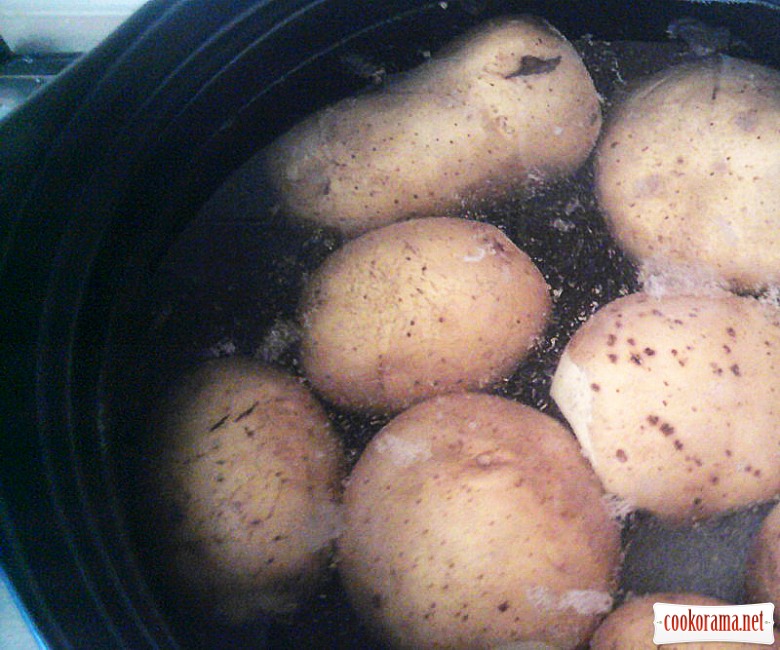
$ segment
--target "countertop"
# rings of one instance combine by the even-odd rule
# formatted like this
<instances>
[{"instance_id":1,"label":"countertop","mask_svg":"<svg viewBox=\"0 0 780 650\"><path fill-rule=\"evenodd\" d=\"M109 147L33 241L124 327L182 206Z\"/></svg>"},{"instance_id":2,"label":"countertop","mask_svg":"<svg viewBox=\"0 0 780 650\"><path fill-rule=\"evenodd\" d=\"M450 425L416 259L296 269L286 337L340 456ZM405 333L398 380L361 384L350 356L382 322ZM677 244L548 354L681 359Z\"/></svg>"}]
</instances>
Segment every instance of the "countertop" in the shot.
<instances>
[{"instance_id":1,"label":"countertop","mask_svg":"<svg viewBox=\"0 0 780 650\"><path fill-rule=\"evenodd\" d=\"M38 650L45 647L38 643L20 609L3 573L0 570L0 650Z\"/></svg>"}]
</instances>

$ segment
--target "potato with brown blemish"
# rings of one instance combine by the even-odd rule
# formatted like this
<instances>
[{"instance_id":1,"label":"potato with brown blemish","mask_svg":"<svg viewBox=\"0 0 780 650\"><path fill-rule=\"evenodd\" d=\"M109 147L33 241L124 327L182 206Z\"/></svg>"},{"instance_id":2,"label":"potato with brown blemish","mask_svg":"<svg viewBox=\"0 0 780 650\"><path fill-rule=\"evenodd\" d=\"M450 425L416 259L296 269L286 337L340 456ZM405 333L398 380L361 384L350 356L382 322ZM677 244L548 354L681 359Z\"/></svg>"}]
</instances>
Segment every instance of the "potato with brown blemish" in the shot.
<instances>
[{"instance_id":1,"label":"potato with brown blemish","mask_svg":"<svg viewBox=\"0 0 780 650\"><path fill-rule=\"evenodd\" d=\"M351 236L403 219L461 212L466 204L575 171L585 160L594 146L601 124L600 101L592 81L576 50L559 32L541 19L524 16L493 20L473 30L409 74L379 90L341 101L303 121L270 147L265 158L268 175L284 212L292 217L336 229Z\"/></svg>"},{"instance_id":2,"label":"potato with brown blemish","mask_svg":"<svg viewBox=\"0 0 780 650\"><path fill-rule=\"evenodd\" d=\"M714 56L698 62L676 66L644 81L620 103L608 120L596 152L596 189L598 198L609 225L619 244L636 260L654 264L701 268L740 289L755 290L780 282L780 108L780 72L756 64L723 56Z\"/></svg>"},{"instance_id":3,"label":"potato with brown blemish","mask_svg":"<svg viewBox=\"0 0 780 650\"><path fill-rule=\"evenodd\" d=\"M772 498L780 489L780 317L777 309L756 300L723 292L710 295L668 295L656 298L641 292L617 300L600 309L577 331L565 349L554 376L551 392L607 490L636 506L673 520L692 520Z\"/></svg>"},{"instance_id":4,"label":"potato with brown blemish","mask_svg":"<svg viewBox=\"0 0 780 650\"><path fill-rule=\"evenodd\" d=\"M623 604L605 618L593 636L589 646L590 650L655 650L661 647L665 650L755 650L777 648L776 644L768 645L728 642L705 642L701 643L689 642L659 646L653 643L654 627L654 615L653 604L658 603L716 607L732 604L720 599L693 593L654 593L632 598Z\"/></svg>"},{"instance_id":5,"label":"potato with brown blemish","mask_svg":"<svg viewBox=\"0 0 780 650\"><path fill-rule=\"evenodd\" d=\"M304 373L321 396L340 407L365 412L396 412L427 397L447 392L488 389L511 374L535 344L547 322L551 307L547 284L531 259L493 225L456 218L428 218L396 223L355 238L331 255L309 280L300 305L302 328L301 360Z\"/></svg>"},{"instance_id":6,"label":"potato with brown blemish","mask_svg":"<svg viewBox=\"0 0 780 650\"><path fill-rule=\"evenodd\" d=\"M368 445L351 474L345 492L345 530L338 543L338 568L350 602L373 633L392 648L524 648L573 649L585 642L610 607L620 561L619 527L608 511L601 486L569 432L557 420L509 399L473 393L435 397L409 409L388 423Z\"/></svg>"},{"instance_id":7,"label":"potato with brown blemish","mask_svg":"<svg viewBox=\"0 0 780 650\"><path fill-rule=\"evenodd\" d=\"M752 543L747 556L746 577L745 585L748 598L753 602L770 602L774 604L776 616L780 605L780 507L774 506L762 523Z\"/></svg>"},{"instance_id":8,"label":"potato with brown blemish","mask_svg":"<svg viewBox=\"0 0 780 650\"><path fill-rule=\"evenodd\" d=\"M156 523L166 556L165 567L179 597L234 624L262 612L274 614L290 612L314 593L325 577L340 524L340 498L344 464L342 450L323 408L297 379L249 360L235 357L207 362L183 379L161 411L160 453L154 461L153 488L159 516Z\"/></svg>"}]
</instances>

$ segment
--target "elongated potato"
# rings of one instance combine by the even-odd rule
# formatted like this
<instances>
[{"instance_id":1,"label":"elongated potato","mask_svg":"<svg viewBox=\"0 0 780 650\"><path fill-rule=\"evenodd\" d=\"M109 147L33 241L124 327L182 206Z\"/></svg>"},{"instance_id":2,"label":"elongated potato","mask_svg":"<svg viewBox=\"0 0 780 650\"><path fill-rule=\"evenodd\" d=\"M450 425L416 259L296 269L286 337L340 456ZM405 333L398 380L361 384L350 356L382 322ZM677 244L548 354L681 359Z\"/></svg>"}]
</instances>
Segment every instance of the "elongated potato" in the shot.
<instances>
[{"instance_id":1,"label":"elongated potato","mask_svg":"<svg viewBox=\"0 0 780 650\"><path fill-rule=\"evenodd\" d=\"M593 83L577 52L561 34L539 18L519 17L492 21L474 30L401 80L379 91L342 101L299 124L268 149L267 172L284 211L294 217L338 229L351 236L405 218L458 213L467 201L569 172L581 165L593 147L601 126L600 104Z\"/></svg>"},{"instance_id":2,"label":"elongated potato","mask_svg":"<svg viewBox=\"0 0 780 650\"><path fill-rule=\"evenodd\" d=\"M780 489L780 315L776 309L751 298L743 298L724 292L711 295L668 295L658 298L640 293L621 298L602 308L577 331L564 351L554 377L551 392L607 490L640 507L674 520L696 519L772 498Z\"/></svg>"},{"instance_id":3,"label":"elongated potato","mask_svg":"<svg viewBox=\"0 0 780 650\"><path fill-rule=\"evenodd\" d=\"M334 404L353 410L371 412L396 412L429 396L454 391L488 389L511 373L536 342L546 324L551 307L547 284L531 260L494 226L464 219L428 218L393 224L366 234L350 242L330 256L311 278L301 301L302 338L301 359L304 372L316 390Z\"/></svg>"},{"instance_id":4,"label":"elongated potato","mask_svg":"<svg viewBox=\"0 0 780 650\"><path fill-rule=\"evenodd\" d=\"M154 489L162 509L157 525L162 536L171 584L178 588L179 598L230 622L241 622L261 612L276 614L291 612L311 595L324 579L339 526L341 484L343 464L342 451L322 407L298 380L247 359L229 358L208 362L183 380L165 406L160 419L160 453L155 462Z\"/></svg>"},{"instance_id":5,"label":"elongated potato","mask_svg":"<svg viewBox=\"0 0 780 650\"><path fill-rule=\"evenodd\" d=\"M345 492L345 530L338 543L338 568L351 603L371 630L391 647L416 649L537 648L564 650L580 647L610 607L620 561L619 527L608 513L601 486L569 432L557 420L509 399L480 394L456 394L433 398L415 406L395 418L373 438L351 474Z\"/></svg>"},{"instance_id":6,"label":"elongated potato","mask_svg":"<svg viewBox=\"0 0 780 650\"><path fill-rule=\"evenodd\" d=\"M755 290L780 282L780 83L780 72L741 60L718 56L697 63L676 66L651 78L637 88L610 117L597 150L596 188L599 201L614 235L622 247L638 261L699 267L740 289Z\"/></svg>"}]
</instances>

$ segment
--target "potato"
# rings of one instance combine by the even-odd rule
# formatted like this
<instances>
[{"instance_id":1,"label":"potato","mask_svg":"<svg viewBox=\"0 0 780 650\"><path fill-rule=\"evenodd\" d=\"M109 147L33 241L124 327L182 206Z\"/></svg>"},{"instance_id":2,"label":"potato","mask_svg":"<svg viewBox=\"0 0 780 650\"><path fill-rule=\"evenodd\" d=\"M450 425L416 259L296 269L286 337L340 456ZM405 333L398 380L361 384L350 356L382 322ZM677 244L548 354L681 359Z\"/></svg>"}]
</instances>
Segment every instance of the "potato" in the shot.
<instances>
[{"instance_id":1,"label":"potato","mask_svg":"<svg viewBox=\"0 0 780 650\"><path fill-rule=\"evenodd\" d=\"M302 122L268 148L266 170L283 210L293 217L336 229L350 236L405 218L460 213L464 204L505 191L507 187L520 187L573 171L588 157L602 125L599 98L578 53L559 32L540 19L525 17L497 19L482 25L403 78L378 91L343 100Z\"/></svg>"},{"instance_id":2,"label":"potato","mask_svg":"<svg viewBox=\"0 0 780 650\"><path fill-rule=\"evenodd\" d=\"M775 606L776 616L780 605L780 507L775 505L763 521L748 552L746 571L746 591L749 599L753 602L772 602Z\"/></svg>"},{"instance_id":3,"label":"potato","mask_svg":"<svg viewBox=\"0 0 780 650\"><path fill-rule=\"evenodd\" d=\"M207 362L183 380L160 414L161 448L154 475L157 497L163 508L159 524L169 558L170 580L182 597L232 623L241 622L262 611L273 614L290 612L311 595L325 576L339 529L341 481L343 477L343 455L338 441L321 406L298 380L249 360L234 357Z\"/></svg>"},{"instance_id":4,"label":"potato","mask_svg":"<svg viewBox=\"0 0 780 650\"><path fill-rule=\"evenodd\" d=\"M496 228L488 224L453 218L428 218L393 224L354 239L330 256L310 279L301 301L302 340L301 359L305 375L324 397L342 408L370 412L396 412L427 397L455 390L484 389L512 373L543 331L551 308L547 285L532 261Z\"/></svg>"},{"instance_id":5,"label":"potato","mask_svg":"<svg viewBox=\"0 0 780 650\"><path fill-rule=\"evenodd\" d=\"M551 393L572 428L606 489L634 505L671 520L692 520L769 499L780 491L780 407L780 328L778 310L753 299L722 292L709 295L666 295L658 298L640 292L617 300L600 309L576 333L565 348L553 379Z\"/></svg>"},{"instance_id":6,"label":"potato","mask_svg":"<svg viewBox=\"0 0 780 650\"><path fill-rule=\"evenodd\" d=\"M702 268L734 287L753 291L780 282L780 143L780 72L720 55L696 63L679 65L649 79L632 92L610 118L597 149L596 189L600 205L619 244L638 261Z\"/></svg>"},{"instance_id":7,"label":"potato","mask_svg":"<svg viewBox=\"0 0 780 650\"><path fill-rule=\"evenodd\" d=\"M610 606L620 559L619 527L607 512L602 489L570 433L558 421L527 406L498 396L470 393L439 396L412 407L388 423L368 445L352 472L345 490L345 530L338 543L338 568L350 602L375 635L394 648L574 648L585 641Z\"/></svg>"},{"instance_id":8,"label":"potato","mask_svg":"<svg viewBox=\"0 0 780 650\"><path fill-rule=\"evenodd\" d=\"M722 606L731 604L722 600L698 594L688 593L656 593L633 598L619 607L602 622L590 641L590 650L655 650L660 647L666 650L739 650L776 648L775 643L771 646L746 643L716 642L670 644L658 646L653 643L654 625L653 604L660 603L706 606Z\"/></svg>"}]
</instances>

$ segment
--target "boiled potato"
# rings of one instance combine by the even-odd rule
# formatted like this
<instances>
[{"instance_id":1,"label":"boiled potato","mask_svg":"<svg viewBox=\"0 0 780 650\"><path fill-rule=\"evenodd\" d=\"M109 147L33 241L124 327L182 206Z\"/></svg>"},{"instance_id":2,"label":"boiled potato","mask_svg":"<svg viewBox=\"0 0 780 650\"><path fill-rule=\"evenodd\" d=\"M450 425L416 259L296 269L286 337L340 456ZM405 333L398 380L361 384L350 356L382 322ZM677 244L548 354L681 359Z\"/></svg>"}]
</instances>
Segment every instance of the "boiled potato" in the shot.
<instances>
[{"instance_id":1,"label":"boiled potato","mask_svg":"<svg viewBox=\"0 0 780 650\"><path fill-rule=\"evenodd\" d=\"M655 297L641 292L618 299L599 310L575 334L564 350L553 380L551 394L572 427L606 489L636 506L673 520L692 520L769 499L780 491L780 407L780 327L778 310L753 299L722 292L709 295L667 295Z\"/></svg>"},{"instance_id":2,"label":"boiled potato","mask_svg":"<svg viewBox=\"0 0 780 650\"><path fill-rule=\"evenodd\" d=\"M677 66L645 81L622 103L609 120L597 149L597 196L612 231L622 247L638 261L700 268L736 288L756 291L780 281L780 103L780 72L736 59L720 56Z\"/></svg>"},{"instance_id":3,"label":"boiled potato","mask_svg":"<svg viewBox=\"0 0 780 650\"><path fill-rule=\"evenodd\" d=\"M268 176L279 197L281 208L289 215L353 235L405 218L460 213L464 203L572 171L585 160L595 143L601 124L600 104L593 83L577 52L560 33L539 18L518 17L491 21L468 34L412 73L380 90L339 102L302 122L270 147L266 155Z\"/></svg>"},{"instance_id":4,"label":"boiled potato","mask_svg":"<svg viewBox=\"0 0 780 650\"><path fill-rule=\"evenodd\" d=\"M459 390L488 388L512 372L543 331L551 308L547 285L532 261L492 225L456 218L428 218L393 224L360 236L331 255L310 279L301 301L302 338L301 359L305 375L322 395L339 407L370 412L394 412L432 395Z\"/></svg>"},{"instance_id":5,"label":"boiled potato","mask_svg":"<svg viewBox=\"0 0 780 650\"><path fill-rule=\"evenodd\" d=\"M776 648L775 643L771 646L746 643L720 642L687 643L657 645L653 643L654 625L653 604L660 603L705 606L722 606L731 604L722 600L698 594L688 593L656 593L633 598L616 609L601 624L590 641L590 650L655 650L662 647L666 650L739 650Z\"/></svg>"},{"instance_id":6,"label":"boiled potato","mask_svg":"<svg viewBox=\"0 0 780 650\"><path fill-rule=\"evenodd\" d=\"M246 359L230 358L207 362L185 378L160 413L160 453L154 469L155 493L164 510L158 520L160 537L164 539L171 581L184 598L232 623L244 621L260 612L275 614L291 612L311 594L325 576L339 526L339 506L343 464L341 447L321 406L298 380Z\"/></svg>"},{"instance_id":7,"label":"boiled potato","mask_svg":"<svg viewBox=\"0 0 780 650\"><path fill-rule=\"evenodd\" d=\"M345 530L339 541L338 568L351 603L370 629L392 647L422 650L429 648L576 648L587 639L604 613L610 610L620 555L619 528L607 511L601 486L569 433L558 421L531 408L498 396L470 393L436 397L410 408L387 424L369 444L351 474L345 492Z\"/></svg>"},{"instance_id":8,"label":"boiled potato","mask_svg":"<svg viewBox=\"0 0 780 650\"><path fill-rule=\"evenodd\" d=\"M747 557L746 580L746 590L751 602L770 602L774 604L776 613L780 604L780 507L774 506L770 513L765 518L752 544Z\"/></svg>"}]
</instances>

